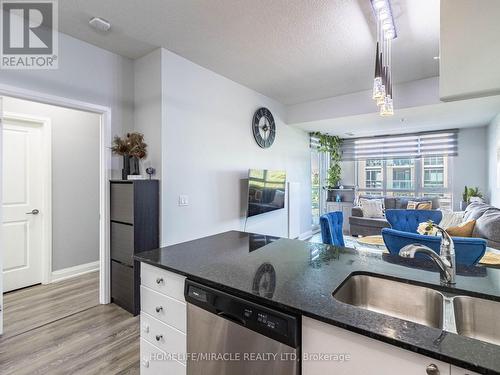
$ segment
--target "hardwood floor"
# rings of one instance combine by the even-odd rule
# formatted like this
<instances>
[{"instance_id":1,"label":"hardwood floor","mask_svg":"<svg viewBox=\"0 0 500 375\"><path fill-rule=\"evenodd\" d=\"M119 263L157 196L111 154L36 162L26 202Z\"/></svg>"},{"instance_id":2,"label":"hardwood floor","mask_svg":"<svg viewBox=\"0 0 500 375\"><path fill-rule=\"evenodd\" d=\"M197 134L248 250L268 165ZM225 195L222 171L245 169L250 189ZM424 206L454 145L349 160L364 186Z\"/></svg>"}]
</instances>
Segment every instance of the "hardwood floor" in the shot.
<instances>
[{"instance_id":1,"label":"hardwood floor","mask_svg":"<svg viewBox=\"0 0 500 375\"><path fill-rule=\"evenodd\" d=\"M80 277L53 284L36 286L13 292L4 295L4 334L0 339L0 375L17 374L139 374L139 317L135 317L114 304L106 305L98 305L98 273L91 273Z\"/></svg>"}]
</instances>

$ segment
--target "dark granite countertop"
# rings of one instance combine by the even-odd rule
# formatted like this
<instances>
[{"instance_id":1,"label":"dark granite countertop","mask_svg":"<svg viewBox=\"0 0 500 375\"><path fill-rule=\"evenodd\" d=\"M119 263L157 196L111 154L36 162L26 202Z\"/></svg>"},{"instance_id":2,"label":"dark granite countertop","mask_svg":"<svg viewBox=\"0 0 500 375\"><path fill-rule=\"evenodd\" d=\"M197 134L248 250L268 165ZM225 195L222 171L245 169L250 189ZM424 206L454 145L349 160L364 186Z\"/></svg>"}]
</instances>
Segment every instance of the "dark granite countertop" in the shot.
<instances>
[{"instance_id":1,"label":"dark granite countertop","mask_svg":"<svg viewBox=\"0 0 500 375\"><path fill-rule=\"evenodd\" d=\"M480 373L489 374L500 374L500 346L491 344L452 333L369 311L336 301L331 294L352 274L375 274L405 282L430 285L435 289L455 294L468 294L500 301L500 269L479 266L458 268L455 288L440 286L438 269L427 259L406 259L386 254L360 252L356 250L281 238L231 231L212 236L137 254L135 258L140 261L184 275L193 280L266 305L313 318L416 352ZM259 282L263 276L268 282Z\"/></svg>"}]
</instances>

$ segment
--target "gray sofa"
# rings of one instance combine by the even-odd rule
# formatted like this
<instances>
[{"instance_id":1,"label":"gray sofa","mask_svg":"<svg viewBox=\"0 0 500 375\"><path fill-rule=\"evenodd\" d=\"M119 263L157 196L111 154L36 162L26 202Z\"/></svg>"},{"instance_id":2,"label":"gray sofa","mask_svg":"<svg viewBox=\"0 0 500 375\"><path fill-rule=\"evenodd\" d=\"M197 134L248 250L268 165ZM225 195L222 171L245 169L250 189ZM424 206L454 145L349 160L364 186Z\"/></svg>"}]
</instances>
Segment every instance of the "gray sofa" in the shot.
<instances>
[{"instance_id":1,"label":"gray sofa","mask_svg":"<svg viewBox=\"0 0 500 375\"><path fill-rule=\"evenodd\" d=\"M473 237L483 238L487 240L488 246L496 249L500 249L500 209L484 203L477 203L472 203L466 208L464 216L464 221L476 220Z\"/></svg>"},{"instance_id":2,"label":"gray sofa","mask_svg":"<svg viewBox=\"0 0 500 375\"><path fill-rule=\"evenodd\" d=\"M385 218L369 218L363 217L363 212L360 207L353 207L349 218L350 232L351 236L363 236L380 235L383 228L389 228L390 225ZM438 209L440 205L438 197L396 197L388 196L384 198L385 209L406 209L409 201L432 201L432 205L433 209ZM361 196L358 198L373 199L379 199L383 197L371 196Z\"/></svg>"}]
</instances>

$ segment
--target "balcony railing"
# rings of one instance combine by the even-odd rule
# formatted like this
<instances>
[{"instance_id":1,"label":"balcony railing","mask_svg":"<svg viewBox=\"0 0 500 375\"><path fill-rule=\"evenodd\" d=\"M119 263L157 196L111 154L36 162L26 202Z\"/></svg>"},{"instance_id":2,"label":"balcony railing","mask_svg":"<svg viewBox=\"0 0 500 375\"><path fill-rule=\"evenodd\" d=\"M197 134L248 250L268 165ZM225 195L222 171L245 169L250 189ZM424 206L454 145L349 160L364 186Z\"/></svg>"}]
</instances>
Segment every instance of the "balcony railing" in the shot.
<instances>
[{"instance_id":1,"label":"balcony railing","mask_svg":"<svg viewBox=\"0 0 500 375\"><path fill-rule=\"evenodd\" d=\"M392 189L405 190L413 189L412 188L412 181L404 180L393 180L392 183Z\"/></svg>"}]
</instances>

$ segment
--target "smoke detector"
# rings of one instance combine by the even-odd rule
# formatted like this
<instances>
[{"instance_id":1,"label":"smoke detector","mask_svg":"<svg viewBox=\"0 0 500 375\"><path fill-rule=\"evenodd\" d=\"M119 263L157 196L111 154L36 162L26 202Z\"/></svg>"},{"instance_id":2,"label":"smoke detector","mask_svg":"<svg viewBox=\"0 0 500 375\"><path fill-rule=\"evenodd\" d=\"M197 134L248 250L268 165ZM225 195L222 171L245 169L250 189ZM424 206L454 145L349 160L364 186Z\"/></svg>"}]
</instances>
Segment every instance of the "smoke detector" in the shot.
<instances>
[{"instance_id":1,"label":"smoke detector","mask_svg":"<svg viewBox=\"0 0 500 375\"><path fill-rule=\"evenodd\" d=\"M95 29L102 32L106 32L110 30L111 26L110 22L102 18L98 17L93 17L93 18L89 20L89 25Z\"/></svg>"}]
</instances>

